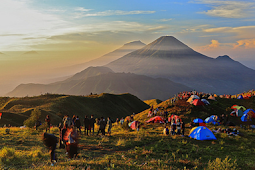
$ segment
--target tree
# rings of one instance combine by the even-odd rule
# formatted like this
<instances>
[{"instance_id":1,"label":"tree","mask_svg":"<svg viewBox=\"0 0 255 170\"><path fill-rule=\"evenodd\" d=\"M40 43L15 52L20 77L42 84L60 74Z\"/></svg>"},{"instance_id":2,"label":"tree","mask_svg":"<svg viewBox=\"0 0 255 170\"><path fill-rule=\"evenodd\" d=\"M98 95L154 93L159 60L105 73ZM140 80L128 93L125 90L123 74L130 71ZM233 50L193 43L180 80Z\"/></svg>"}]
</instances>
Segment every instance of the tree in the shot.
<instances>
[{"instance_id":1,"label":"tree","mask_svg":"<svg viewBox=\"0 0 255 170\"><path fill-rule=\"evenodd\" d=\"M41 115L41 110L37 108L35 108L31 113L30 117L24 121L24 125L25 125L30 128L34 127L36 122L37 122L37 119L38 121Z\"/></svg>"}]
</instances>

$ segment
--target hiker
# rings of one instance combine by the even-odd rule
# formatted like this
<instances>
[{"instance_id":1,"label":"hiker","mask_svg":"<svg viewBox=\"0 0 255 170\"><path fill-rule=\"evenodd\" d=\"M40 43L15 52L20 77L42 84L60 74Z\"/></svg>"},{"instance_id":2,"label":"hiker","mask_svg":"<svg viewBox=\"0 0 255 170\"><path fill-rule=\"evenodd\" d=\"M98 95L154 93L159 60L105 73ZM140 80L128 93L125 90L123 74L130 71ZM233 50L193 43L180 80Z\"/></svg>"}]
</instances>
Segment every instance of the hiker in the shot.
<instances>
[{"instance_id":1,"label":"hiker","mask_svg":"<svg viewBox=\"0 0 255 170\"><path fill-rule=\"evenodd\" d=\"M47 133L43 133L43 142L50 151L51 162L51 166L55 166L54 165L57 161L56 155L55 153L56 145L58 142L58 140L56 136L52 134Z\"/></svg>"},{"instance_id":2,"label":"hiker","mask_svg":"<svg viewBox=\"0 0 255 170\"><path fill-rule=\"evenodd\" d=\"M180 119L177 119L176 127L177 129L177 135L180 135L181 133L181 126Z\"/></svg>"},{"instance_id":3,"label":"hiker","mask_svg":"<svg viewBox=\"0 0 255 170\"><path fill-rule=\"evenodd\" d=\"M93 131L93 135L94 135L94 131L95 125L93 125L97 122L96 121L94 117L94 115L91 115L91 117L89 121L90 125L90 134L91 136L91 131Z\"/></svg>"},{"instance_id":4,"label":"hiker","mask_svg":"<svg viewBox=\"0 0 255 170\"><path fill-rule=\"evenodd\" d=\"M87 135L88 135L89 127L89 120L87 116L88 115L85 115L84 119L83 123L84 121L84 134Z\"/></svg>"},{"instance_id":5,"label":"hiker","mask_svg":"<svg viewBox=\"0 0 255 170\"><path fill-rule=\"evenodd\" d=\"M175 135L176 125L174 120L172 120L171 123L171 135Z\"/></svg>"},{"instance_id":6,"label":"hiker","mask_svg":"<svg viewBox=\"0 0 255 170\"><path fill-rule=\"evenodd\" d=\"M67 124L64 124L62 128L60 129L59 138L60 145L59 148L66 148L66 141L64 140L64 136L67 130Z\"/></svg>"},{"instance_id":7,"label":"hiker","mask_svg":"<svg viewBox=\"0 0 255 170\"><path fill-rule=\"evenodd\" d=\"M181 125L182 133L182 137L184 137L185 131L185 124L182 120Z\"/></svg>"},{"instance_id":8,"label":"hiker","mask_svg":"<svg viewBox=\"0 0 255 170\"><path fill-rule=\"evenodd\" d=\"M38 119L35 124L35 125L36 131L41 124L41 121Z\"/></svg>"},{"instance_id":9,"label":"hiker","mask_svg":"<svg viewBox=\"0 0 255 170\"><path fill-rule=\"evenodd\" d=\"M51 122L49 115L46 115L45 121L47 125L46 128L46 133L47 131L48 129L50 133L50 120Z\"/></svg>"},{"instance_id":10,"label":"hiker","mask_svg":"<svg viewBox=\"0 0 255 170\"><path fill-rule=\"evenodd\" d=\"M123 116L120 120L120 121L121 126L124 122L124 120Z\"/></svg>"},{"instance_id":11,"label":"hiker","mask_svg":"<svg viewBox=\"0 0 255 170\"><path fill-rule=\"evenodd\" d=\"M76 115L73 115L72 120L72 124L75 125Z\"/></svg>"},{"instance_id":12,"label":"hiker","mask_svg":"<svg viewBox=\"0 0 255 170\"><path fill-rule=\"evenodd\" d=\"M169 130L167 126L166 125L163 131L164 136L165 135L169 135Z\"/></svg>"},{"instance_id":13,"label":"hiker","mask_svg":"<svg viewBox=\"0 0 255 170\"><path fill-rule=\"evenodd\" d=\"M68 138L67 145L68 155L69 159L71 159L75 157L76 158L78 154L78 134L75 126L71 125L70 130L68 133Z\"/></svg>"},{"instance_id":14,"label":"hiker","mask_svg":"<svg viewBox=\"0 0 255 170\"><path fill-rule=\"evenodd\" d=\"M111 130L113 121L112 121L110 117L108 117L107 119L108 129L108 133L110 137L111 135Z\"/></svg>"},{"instance_id":15,"label":"hiker","mask_svg":"<svg viewBox=\"0 0 255 170\"><path fill-rule=\"evenodd\" d=\"M116 124L119 125L119 118L116 118Z\"/></svg>"},{"instance_id":16,"label":"hiker","mask_svg":"<svg viewBox=\"0 0 255 170\"><path fill-rule=\"evenodd\" d=\"M75 126L78 130L81 135L81 123L79 117L80 116L76 116L75 123L74 121Z\"/></svg>"},{"instance_id":17,"label":"hiker","mask_svg":"<svg viewBox=\"0 0 255 170\"><path fill-rule=\"evenodd\" d=\"M66 115L63 119L63 124L67 124L67 127L70 127L72 125L72 121L70 117L68 116L70 115Z\"/></svg>"},{"instance_id":18,"label":"hiker","mask_svg":"<svg viewBox=\"0 0 255 170\"><path fill-rule=\"evenodd\" d=\"M102 117L101 118L99 121L99 129L97 134L98 136L100 131L104 137L105 134L105 131L106 123L105 119Z\"/></svg>"}]
</instances>

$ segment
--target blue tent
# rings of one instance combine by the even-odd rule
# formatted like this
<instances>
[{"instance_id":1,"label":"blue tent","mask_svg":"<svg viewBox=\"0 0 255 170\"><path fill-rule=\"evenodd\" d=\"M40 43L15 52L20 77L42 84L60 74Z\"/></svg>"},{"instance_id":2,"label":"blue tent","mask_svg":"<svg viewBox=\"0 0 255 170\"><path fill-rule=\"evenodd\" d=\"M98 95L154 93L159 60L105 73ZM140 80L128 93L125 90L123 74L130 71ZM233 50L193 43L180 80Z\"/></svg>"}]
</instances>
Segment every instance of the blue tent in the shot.
<instances>
[{"instance_id":1,"label":"blue tent","mask_svg":"<svg viewBox=\"0 0 255 170\"><path fill-rule=\"evenodd\" d=\"M203 119L197 118L192 121L195 123L203 123L205 121L201 120Z\"/></svg>"},{"instance_id":2,"label":"blue tent","mask_svg":"<svg viewBox=\"0 0 255 170\"><path fill-rule=\"evenodd\" d=\"M248 114L246 113L247 114L243 114L242 118L241 116L241 121L245 122L250 121L252 120L250 119L248 119Z\"/></svg>"},{"instance_id":3,"label":"blue tent","mask_svg":"<svg viewBox=\"0 0 255 170\"><path fill-rule=\"evenodd\" d=\"M207 117L204 122L207 123L215 122L213 118L214 117Z\"/></svg>"},{"instance_id":4,"label":"blue tent","mask_svg":"<svg viewBox=\"0 0 255 170\"><path fill-rule=\"evenodd\" d=\"M198 126L198 127L191 131L190 135L188 136L192 138L193 138L197 140L216 140L216 138L212 132L206 127L202 126Z\"/></svg>"},{"instance_id":5,"label":"blue tent","mask_svg":"<svg viewBox=\"0 0 255 170\"><path fill-rule=\"evenodd\" d=\"M255 111L252 109L248 109L244 111L243 114L247 114L249 111L253 111L255 114Z\"/></svg>"},{"instance_id":6,"label":"blue tent","mask_svg":"<svg viewBox=\"0 0 255 170\"><path fill-rule=\"evenodd\" d=\"M240 95L236 98L239 99L243 99L243 97L244 96Z\"/></svg>"}]
</instances>

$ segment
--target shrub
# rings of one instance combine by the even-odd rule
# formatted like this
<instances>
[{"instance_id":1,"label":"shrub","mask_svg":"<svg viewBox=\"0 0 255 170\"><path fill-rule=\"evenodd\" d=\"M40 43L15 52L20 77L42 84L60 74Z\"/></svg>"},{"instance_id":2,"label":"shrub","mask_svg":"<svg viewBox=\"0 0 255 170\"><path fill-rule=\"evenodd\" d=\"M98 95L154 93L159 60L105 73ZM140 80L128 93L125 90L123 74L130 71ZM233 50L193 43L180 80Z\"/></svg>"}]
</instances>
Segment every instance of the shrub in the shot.
<instances>
[{"instance_id":1,"label":"shrub","mask_svg":"<svg viewBox=\"0 0 255 170\"><path fill-rule=\"evenodd\" d=\"M41 114L41 110L36 108L37 109L34 109L31 113L30 117L26 120L24 121L24 125L25 125L30 128L34 127L37 120L40 118Z\"/></svg>"},{"instance_id":2,"label":"shrub","mask_svg":"<svg viewBox=\"0 0 255 170\"><path fill-rule=\"evenodd\" d=\"M125 146L126 142L125 139L119 138L116 144L116 146Z\"/></svg>"},{"instance_id":3,"label":"shrub","mask_svg":"<svg viewBox=\"0 0 255 170\"><path fill-rule=\"evenodd\" d=\"M208 164L207 170L233 170L237 169L237 165L236 160L233 162L231 162L231 159L227 157L223 160L222 160L219 158L217 158L213 161L209 161Z\"/></svg>"}]
</instances>

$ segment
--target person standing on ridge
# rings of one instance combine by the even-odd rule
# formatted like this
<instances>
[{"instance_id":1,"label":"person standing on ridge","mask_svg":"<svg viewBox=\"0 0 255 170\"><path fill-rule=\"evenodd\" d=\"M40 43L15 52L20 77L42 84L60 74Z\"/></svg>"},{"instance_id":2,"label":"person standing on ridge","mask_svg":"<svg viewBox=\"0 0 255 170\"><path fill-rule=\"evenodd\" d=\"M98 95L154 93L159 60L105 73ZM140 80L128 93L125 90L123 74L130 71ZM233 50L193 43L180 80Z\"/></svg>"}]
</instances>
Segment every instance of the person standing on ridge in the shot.
<instances>
[{"instance_id":1,"label":"person standing on ridge","mask_svg":"<svg viewBox=\"0 0 255 170\"><path fill-rule=\"evenodd\" d=\"M50 120L51 122L49 115L46 115L45 121L46 123L46 133L48 129L50 134Z\"/></svg>"}]
</instances>

